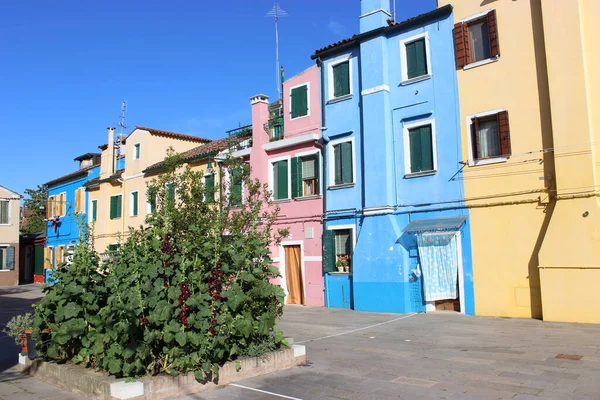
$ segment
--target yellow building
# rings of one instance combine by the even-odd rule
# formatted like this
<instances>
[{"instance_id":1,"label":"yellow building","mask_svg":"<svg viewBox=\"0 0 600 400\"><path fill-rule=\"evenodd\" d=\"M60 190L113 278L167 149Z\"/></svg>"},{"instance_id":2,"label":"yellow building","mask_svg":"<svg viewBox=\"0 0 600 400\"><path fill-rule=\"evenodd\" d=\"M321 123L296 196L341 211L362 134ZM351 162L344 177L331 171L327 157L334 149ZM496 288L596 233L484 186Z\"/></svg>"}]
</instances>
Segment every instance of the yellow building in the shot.
<instances>
[{"instance_id":1,"label":"yellow building","mask_svg":"<svg viewBox=\"0 0 600 400\"><path fill-rule=\"evenodd\" d=\"M456 56L462 142L464 191L471 214L472 248L476 314L483 315L543 318L547 320L600 322L600 309L592 306L600 300L600 211L598 205L598 161L599 92L600 51L597 39L600 30L591 21L600 14L600 3L595 0L538 0L524 1L438 0L439 7L449 3L454 6Z\"/></svg>"},{"instance_id":2,"label":"yellow building","mask_svg":"<svg viewBox=\"0 0 600 400\"><path fill-rule=\"evenodd\" d=\"M153 179L152 173L145 173L148 167L164 160L168 149L172 148L177 152L184 152L210 142L210 140L199 137L137 126L125 139L115 141L114 128L108 128L108 143L98 147L102 150L100 174L99 178L88 181L86 185L89 192L89 220L93 227L95 250L103 254L109 246L115 246L127 233L130 227L138 228L144 224L146 216L151 210L151 206L147 201L146 191L148 182Z\"/></svg>"}]
</instances>

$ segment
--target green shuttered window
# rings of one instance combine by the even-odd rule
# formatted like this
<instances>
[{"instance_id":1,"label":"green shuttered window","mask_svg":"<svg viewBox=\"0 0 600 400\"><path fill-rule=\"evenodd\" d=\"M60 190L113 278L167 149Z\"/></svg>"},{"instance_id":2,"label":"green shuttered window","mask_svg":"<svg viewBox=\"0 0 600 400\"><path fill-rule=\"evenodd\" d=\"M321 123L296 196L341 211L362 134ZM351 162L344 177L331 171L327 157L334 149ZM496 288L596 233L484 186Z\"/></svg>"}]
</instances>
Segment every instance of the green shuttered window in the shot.
<instances>
[{"instance_id":1,"label":"green shuttered window","mask_svg":"<svg viewBox=\"0 0 600 400\"><path fill-rule=\"evenodd\" d=\"M282 160L272 164L273 172L273 196L274 200L289 199L288 186L288 160Z\"/></svg>"},{"instance_id":2,"label":"green shuttered window","mask_svg":"<svg viewBox=\"0 0 600 400\"><path fill-rule=\"evenodd\" d=\"M420 76L427 75L428 73L425 38L422 38L415 41L409 43L405 45L406 49L407 75L407 79L415 78Z\"/></svg>"},{"instance_id":3,"label":"green shuttered window","mask_svg":"<svg viewBox=\"0 0 600 400\"><path fill-rule=\"evenodd\" d=\"M138 192L136 191L137 192L132 192L131 195L130 199L131 201L131 216L137 216L138 214Z\"/></svg>"},{"instance_id":4,"label":"green shuttered window","mask_svg":"<svg viewBox=\"0 0 600 400\"><path fill-rule=\"evenodd\" d=\"M242 179L242 175L241 171L237 170L231 170L231 196L230 200L232 206L241 206L243 198Z\"/></svg>"},{"instance_id":5,"label":"green shuttered window","mask_svg":"<svg viewBox=\"0 0 600 400\"><path fill-rule=\"evenodd\" d=\"M412 128L408 130L410 151L410 173L415 173L434 170L432 136L432 128L430 124L418 127Z\"/></svg>"},{"instance_id":6,"label":"green shuttered window","mask_svg":"<svg viewBox=\"0 0 600 400\"><path fill-rule=\"evenodd\" d=\"M168 183L166 186L166 196L167 204L174 205L175 201L175 187L173 183Z\"/></svg>"},{"instance_id":7,"label":"green shuttered window","mask_svg":"<svg viewBox=\"0 0 600 400\"><path fill-rule=\"evenodd\" d=\"M308 115L308 85L304 85L299 87L293 88L291 91L291 119L296 118Z\"/></svg>"},{"instance_id":8,"label":"green shuttered window","mask_svg":"<svg viewBox=\"0 0 600 400\"><path fill-rule=\"evenodd\" d=\"M110 219L112 219L121 218L122 214L122 195L114 195L116 196L111 196L110 201Z\"/></svg>"},{"instance_id":9,"label":"green shuttered window","mask_svg":"<svg viewBox=\"0 0 600 400\"><path fill-rule=\"evenodd\" d=\"M92 200L91 204L92 212L91 211L92 222L96 221L97 219L97 200Z\"/></svg>"},{"instance_id":10,"label":"green shuttered window","mask_svg":"<svg viewBox=\"0 0 600 400\"><path fill-rule=\"evenodd\" d=\"M215 200L215 176L212 174L205 176L205 202L209 203L213 203Z\"/></svg>"},{"instance_id":11,"label":"green shuttered window","mask_svg":"<svg viewBox=\"0 0 600 400\"><path fill-rule=\"evenodd\" d=\"M15 248L12 246L8 246L6 247L0 247L0 270L14 270L15 266Z\"/></svg>"},{"instance_id":12,"label":"green shuttered window","mask_svg":"<svg viewBox=\"0 0 600 400\"><path fill-rule=\"evenodd\" d=\"M350 93L350 78L349 61L345 61L337 64L332 67L333 77L333 97L335 98L351 94Z\"/></svg>"},{"instance_id":13,"label":"green shuttered window","mask_svg":"<svg viewBox=\"0 0 600 400\"><path fill-rule=\"evenodd\" d=\"M308 156L292 158L291 162L292 192L292 198L318 195L320 178L319 173L319 161L318 154Z\"/></svg>"},{"instance_id":14,"label":"green shuttered window","mask_svg":"<svg viewBox=\"0 0 600 400\"><path fill-rule=\"evenodd\" d=\"M352 148L352 142L345 142L334 145L334 184L337 185L353 183L353 171Z\"/></svg>"},{"instance_id":15,"label":"green shuttered window","mask_svg":"<svg viewBox=\"0 0 600 400\"><path fill-rule=\"evenodd\" d=\"M322 235L323 257L323 272L325 273L332 272L336 271L336 265L335 242L335 236L334 231L330 230L324 230Z\"/></svg>"}]
</instances>

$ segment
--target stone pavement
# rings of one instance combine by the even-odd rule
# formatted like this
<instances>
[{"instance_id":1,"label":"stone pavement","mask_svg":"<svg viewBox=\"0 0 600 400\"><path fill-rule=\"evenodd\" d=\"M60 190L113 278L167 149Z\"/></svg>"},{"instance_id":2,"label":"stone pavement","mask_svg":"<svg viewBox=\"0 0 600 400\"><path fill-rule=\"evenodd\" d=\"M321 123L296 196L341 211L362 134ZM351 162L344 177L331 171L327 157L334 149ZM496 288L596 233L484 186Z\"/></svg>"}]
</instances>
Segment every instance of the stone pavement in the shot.
<instances>
[{"instance_id":1,"label":"stone pavement","mask_svg":"<svg viewBox=\"0 0 600 400\"><path fill-rule=\"evenodd\" d=\"M412 315L365 313L348 310L287 306L280 327L298 343L306 345L310 365L247 380L216 390L184 397L179 400L236 399L252 400L263 399L479 399L600 399L600 325L553 323L534 320L481 317L469 317L450 312ZM27 378L3 367L0 371L0 399L74 399L82 397L61 390L32 378ZM0 287L0 323L5 323L7 314L30 308L28 304L41 294L31 290L9 293ZM0 362L7 363L7 354L16 361L17 347L0 333ZM557 358L558 354L582 356L580 360ZM12 298L20 298L22 303L14 302Z\"/></svg>"}]
</instances>

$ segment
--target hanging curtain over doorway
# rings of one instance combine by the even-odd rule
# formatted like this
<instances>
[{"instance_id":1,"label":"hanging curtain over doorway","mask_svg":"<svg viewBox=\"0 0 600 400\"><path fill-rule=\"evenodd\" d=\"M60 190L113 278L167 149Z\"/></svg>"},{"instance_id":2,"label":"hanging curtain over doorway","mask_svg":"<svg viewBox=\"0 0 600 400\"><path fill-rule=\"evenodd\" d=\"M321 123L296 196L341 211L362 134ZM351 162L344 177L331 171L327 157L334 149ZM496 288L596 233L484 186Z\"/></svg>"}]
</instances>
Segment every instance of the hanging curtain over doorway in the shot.
<instances>
[{"instance_id":1,"label":"hanging curtain over doorway","mask_svg":"<svg viewBox=\"0 0 600 400\"><path fill-rule=\"evenodd\" d=\"M457 286L458 260L456 238L455 233L443 234L429 234L421 232L417 234L418 249L423 279L424 296L426 301L434 301L457 298Z\"/></svg>"},{"instance_id":2,"label":"hanging curtain over doorway","mask_svg":"<svg viewBox=\"0 0 600 400\"><path fill-rule=\"evenodd\" d=\"M304 304L301 265L300 246L285 246L285 263L286 281L288 293L286 304Z\"/></svg>"}]
</instances>

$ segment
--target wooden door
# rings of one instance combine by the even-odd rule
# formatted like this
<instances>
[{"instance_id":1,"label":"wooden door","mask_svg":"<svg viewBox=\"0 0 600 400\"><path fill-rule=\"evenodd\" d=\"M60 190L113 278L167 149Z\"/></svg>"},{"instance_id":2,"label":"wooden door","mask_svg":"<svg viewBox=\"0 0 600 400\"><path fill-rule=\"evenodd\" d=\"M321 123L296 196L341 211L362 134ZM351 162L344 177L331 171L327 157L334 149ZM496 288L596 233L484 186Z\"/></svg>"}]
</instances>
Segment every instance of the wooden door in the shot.
<instances>
[{"instance_id":1,"label":"wooden door","mask_svg":"<svg viewBox=\"0 0 600 400\"><path fill-rule=\"evenodd\" d=\"M303 287L301 264L301 249L299 245L292 246L285 246L285 269L287 289L288 291L286 304L304 304Z\"/></svg>"}]
</instances>

